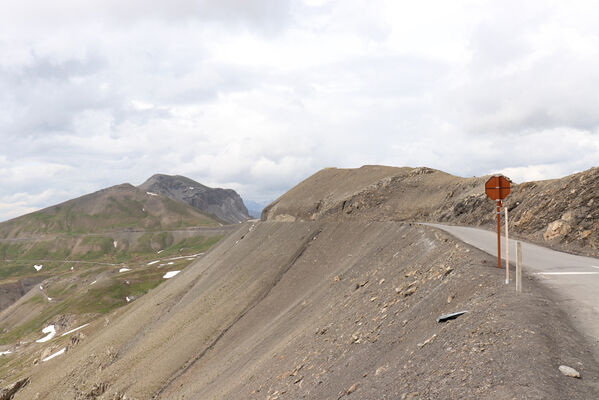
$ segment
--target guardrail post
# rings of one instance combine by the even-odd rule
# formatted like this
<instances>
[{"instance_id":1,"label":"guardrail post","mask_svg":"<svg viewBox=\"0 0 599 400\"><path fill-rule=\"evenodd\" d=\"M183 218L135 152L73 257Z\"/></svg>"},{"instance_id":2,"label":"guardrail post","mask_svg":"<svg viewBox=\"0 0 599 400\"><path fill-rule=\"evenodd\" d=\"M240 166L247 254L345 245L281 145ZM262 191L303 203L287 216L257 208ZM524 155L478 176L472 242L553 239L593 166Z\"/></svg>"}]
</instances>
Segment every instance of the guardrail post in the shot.
<instances>
[{"instance_id":1,"label":"guardrail post","mask_svg":"<svg viewBox=\"0 0 599 400\"><path fill-rule=\"evenodd\" d=\"M516 273L516 290L519 292L523 291L522 290L522 256L521 243L519 240L517 243L517 252Z\"/></svg>"}]
</instances>

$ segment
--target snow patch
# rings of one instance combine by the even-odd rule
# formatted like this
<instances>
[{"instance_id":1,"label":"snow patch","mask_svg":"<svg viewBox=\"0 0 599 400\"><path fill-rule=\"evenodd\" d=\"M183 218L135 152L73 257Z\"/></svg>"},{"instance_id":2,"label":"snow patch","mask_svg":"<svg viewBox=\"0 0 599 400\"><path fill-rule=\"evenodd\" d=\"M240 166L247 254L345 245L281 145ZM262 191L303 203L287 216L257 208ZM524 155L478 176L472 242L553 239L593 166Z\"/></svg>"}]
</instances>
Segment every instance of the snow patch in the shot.
<instances>
[{"instance_id":1,"label":"snow patch","mask_svg":"<svg viewBox=\"0 0 599 400\"><path fill-rule=\"evenodd\" d=\"M13 352L9 350L6 351L4 351L0 352L0 356L5 355L11 354Z\"/></svg>"},{"instance_id":2,"label":"snow patch","mask_svg":"<svg viewBox=\"0 0 599 400\"><path fill-rule=\"evenodd\" d=\"M130 299L128 296L125 298L127 303L131 301L131 297Z\"/></svg>"},{"instance_id":3,"label":"snow patch","mask_svg":"<svg viewBox=\"0 0 599 400\"><path fill-rule=\"evenodd\" d=\"M163 249L160 250L156 253L159 254L163 252L165 250Z\"/></svg>"},{"instance_id":4,"label":"snow patch","mask_svg":"<svg viewBox=\"0 0 599 400\"><path fill-rule=\"evenodd\" d=\"M171 261L172 262L168 262L167 265L172 265L175 263Z\"/></svg>"},{"instance_id":5,"label":"snow patch","mask_svg":"<svg viewBox=\"0 0 599 400\"><path fill-rule=\"evenodd\" d=\"M160 262L160 260L157 260L149 262L148 261L147 265L152 265Z\"/></svg>"},{"instance_id":6,"label":"snow patch","mask_svg":"<svg viewBox=\"0 0 599 400\"><path fill-rule=\"evenodd\" d=\"M177 275L177 274L181 272L182 271L168 271L163 277L164 279L168 279L173 277Z\"/></svg>"},{"instance_id":7,"label":"snow patch","mask_svg":"<svg viewBox=\"0 0 599 400\"><path fill-rule=\"evenodd\" d=\"M117 248L118 242L119 241L114 240L113 243L114 248Z\"/></svg>"},{"instance_id":8,"label":"snow patch","mask_svg":"<svg viewBox=\"0 0 599 400\"><path fill-rule=\"evenodd\" d=\"M48 341L52 339L56 334L56 330L54 325L49 325L42 330L42 332L47 334L46 336L40 339L36 340L36 342L41 343L47 342Z\"/></svg>"},{"instance_id":9,"label":"snow patch","mask_svg":"<svg viewBox=\"0 0 599 400\"><path fill-rule=\"evenodd\" d=\"M197 257L204 254L205 253L199 253L195 254L183 256L169 258L166 260L174 260L186 258Z\"/></svg>"},{"instance_id":10,"label":"snow patch","mask_svg":"<svg viewBox=\"0 0 599 400\"><path fill-rule=\"evenodd\" d=\"M94 280L94 281L90 283L90 286L95 284L97 281L98 280Z\"/></svg>"},{"instance_id":11,"label":"snow patch","mask_svg":"<svg viewBox=\"0 0 599 400\"><path fill-rule=\"evenodd\" d=\"M158 194L151 192L145 192L149 195L154 196L158 196Z\"/></svg>"},{"instance_id":12,"label":"snow patch","mask_svg":"<svg viewBox=\"0 0 599 400\"><path fill-rule=\"evenodd\" d=\"M40 285L39 288L41 290L43 290L43 286Z\"/></svg>"},{"instance_id":13,"label":"snow patch","mask_svg":"<svg viewBox=\"0 0 599 400\"><path fill-rule=\"evenodd\" d=\"M42 269L43 265L37 265L37 264L32 267L34 267L36 271L40 271Z\"/></svg>"},{"instance_id":14,"label":"snow patch","mask_svg":"<svg viewBox=\"0 0 599 400\"><path fill-rule=\"evenodd\" d=\"M89 325L89 323L87 323L83 325L66 332L60 335L61 337L67 335L83 328Z\"/></svg>"},{"instance_id":15,"label":"snow patch","mask_svg":"<svg viewBox=\"0 0 599 400\"><path fill-rule=\"evenodd\" d=\"M66 349L65 347L57 352L43 359L42 358L42 362L45 362L49 360L65 353Z\"/></svg>"},{"instance_id":16,"label":"snow patch","mask_svg":"<svg viewBox=\"0 0 599 400\"><path fill-rule=\"evenodd\" d=\"M121 268L120 270L119 268L119 273L124 272L131 271L131 269L127 268Z\"/></svg>"},{"instance_id":17,"label":"snow patch","mask_svg":"<svg viewBox=\"0 0 599 400\"><path fill-rule=\"evenodd\" d=\"M72 267L71 265L70 270L73 271L74 269L73 265Z\"/></svg>"}]
</instances>

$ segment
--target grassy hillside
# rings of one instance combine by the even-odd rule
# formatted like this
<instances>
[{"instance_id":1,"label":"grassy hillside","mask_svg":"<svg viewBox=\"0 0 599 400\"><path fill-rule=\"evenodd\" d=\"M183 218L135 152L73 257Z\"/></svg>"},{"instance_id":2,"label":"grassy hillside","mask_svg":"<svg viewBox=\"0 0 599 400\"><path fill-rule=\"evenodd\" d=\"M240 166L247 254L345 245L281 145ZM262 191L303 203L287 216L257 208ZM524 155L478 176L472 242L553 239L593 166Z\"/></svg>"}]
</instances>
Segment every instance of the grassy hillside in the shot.
<instances>
[{"instance_id":1,"label":"grassy hillside","mask_svg":"<svg viewBox=\"0 0 599 400\"><path fill-rule=\"evenodd\" d=\"M181 271L230 231L221 221L186 204L163 196L147 193L128 184L124 184L95 192L0 224L0 315L0 353L5 348L15 352L20 344L35 341L44 327L51 324L61 328L77 323L83 324L135 301L167 279L163 278L167 271ZM11 371L23 363L23 357L0 356L0 371Z\"/></svg>"},{"instance_id":2,"label":"grassy hillside","mask_svg":"<svg viewBox=\"0 0 599 400\"><path fill-rule=\"evenodd\" d=\"M200 226L207 227L220 225L216 217L204 213L184 203L162 196L149 194L129 184L115 186L35 212L10 220L0 224L0 238L11 239L28 238L34 235L65 234L81 234L129 229L161 230Z\"/></svg>"}]
</instances>

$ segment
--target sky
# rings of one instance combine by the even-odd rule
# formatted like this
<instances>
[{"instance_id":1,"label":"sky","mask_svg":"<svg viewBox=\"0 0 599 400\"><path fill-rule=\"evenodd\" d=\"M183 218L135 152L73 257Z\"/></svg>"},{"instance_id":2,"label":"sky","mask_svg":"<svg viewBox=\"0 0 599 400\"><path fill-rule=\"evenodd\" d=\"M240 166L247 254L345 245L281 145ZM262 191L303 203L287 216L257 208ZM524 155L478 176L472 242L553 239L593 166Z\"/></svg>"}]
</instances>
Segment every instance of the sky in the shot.
<instances>
[{"instance_id":1,"label":"sky","mask_svg":"<svg viewBox=\"0 0 599 400\"><path fill-rule=\"evenodd\" d=\"M180 0L149 3L141 0L3 0L0 22L0 221L126 181L137 186L155 173L183 175L210 186L233 188L245 199L263 202L272 200L323 167L357 167L367 164L436 168L463 177L502 172L517 182L560 177L599 165L599 7L595 1L540 1L262 0Z\"/></svg>"}]
</instances>

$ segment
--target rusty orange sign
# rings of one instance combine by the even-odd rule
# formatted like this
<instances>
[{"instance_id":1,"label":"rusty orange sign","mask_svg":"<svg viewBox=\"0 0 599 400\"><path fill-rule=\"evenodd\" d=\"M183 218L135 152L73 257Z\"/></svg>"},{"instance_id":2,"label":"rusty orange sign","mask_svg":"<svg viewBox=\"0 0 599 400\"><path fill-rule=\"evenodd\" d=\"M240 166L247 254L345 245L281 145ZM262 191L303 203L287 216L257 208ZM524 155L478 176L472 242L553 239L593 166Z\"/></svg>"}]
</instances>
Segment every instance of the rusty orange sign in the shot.
<instances>
[{"instance_id":1,"label":"rusty orange sign","mask_svg":"<svg viewBox=\"0 0 599 400\"><path fill-rule=\"evenodd\" d=\"M503 176L493 176L486 182L485 187L485 192L490 199L495 200L501 200L505 199L510 192L511 185L509 180Z\"/></svg>"},{"instance_id":2,"label":"rusty orange sign","mask_svg":"<svg viewBox=\"0 0 599 400\"><path fill-rule=\"evenodd\" d=\"M498 268L501 268L501 252L500 235L501 231L500 224L500 211L502 204L502 202L510 192L511 183L510 180L503 176L498 175L496 176L492 176L485 184L485 192L489 198L496 201L497 235L497 246Z\"/></svg>"}]
</instances>

